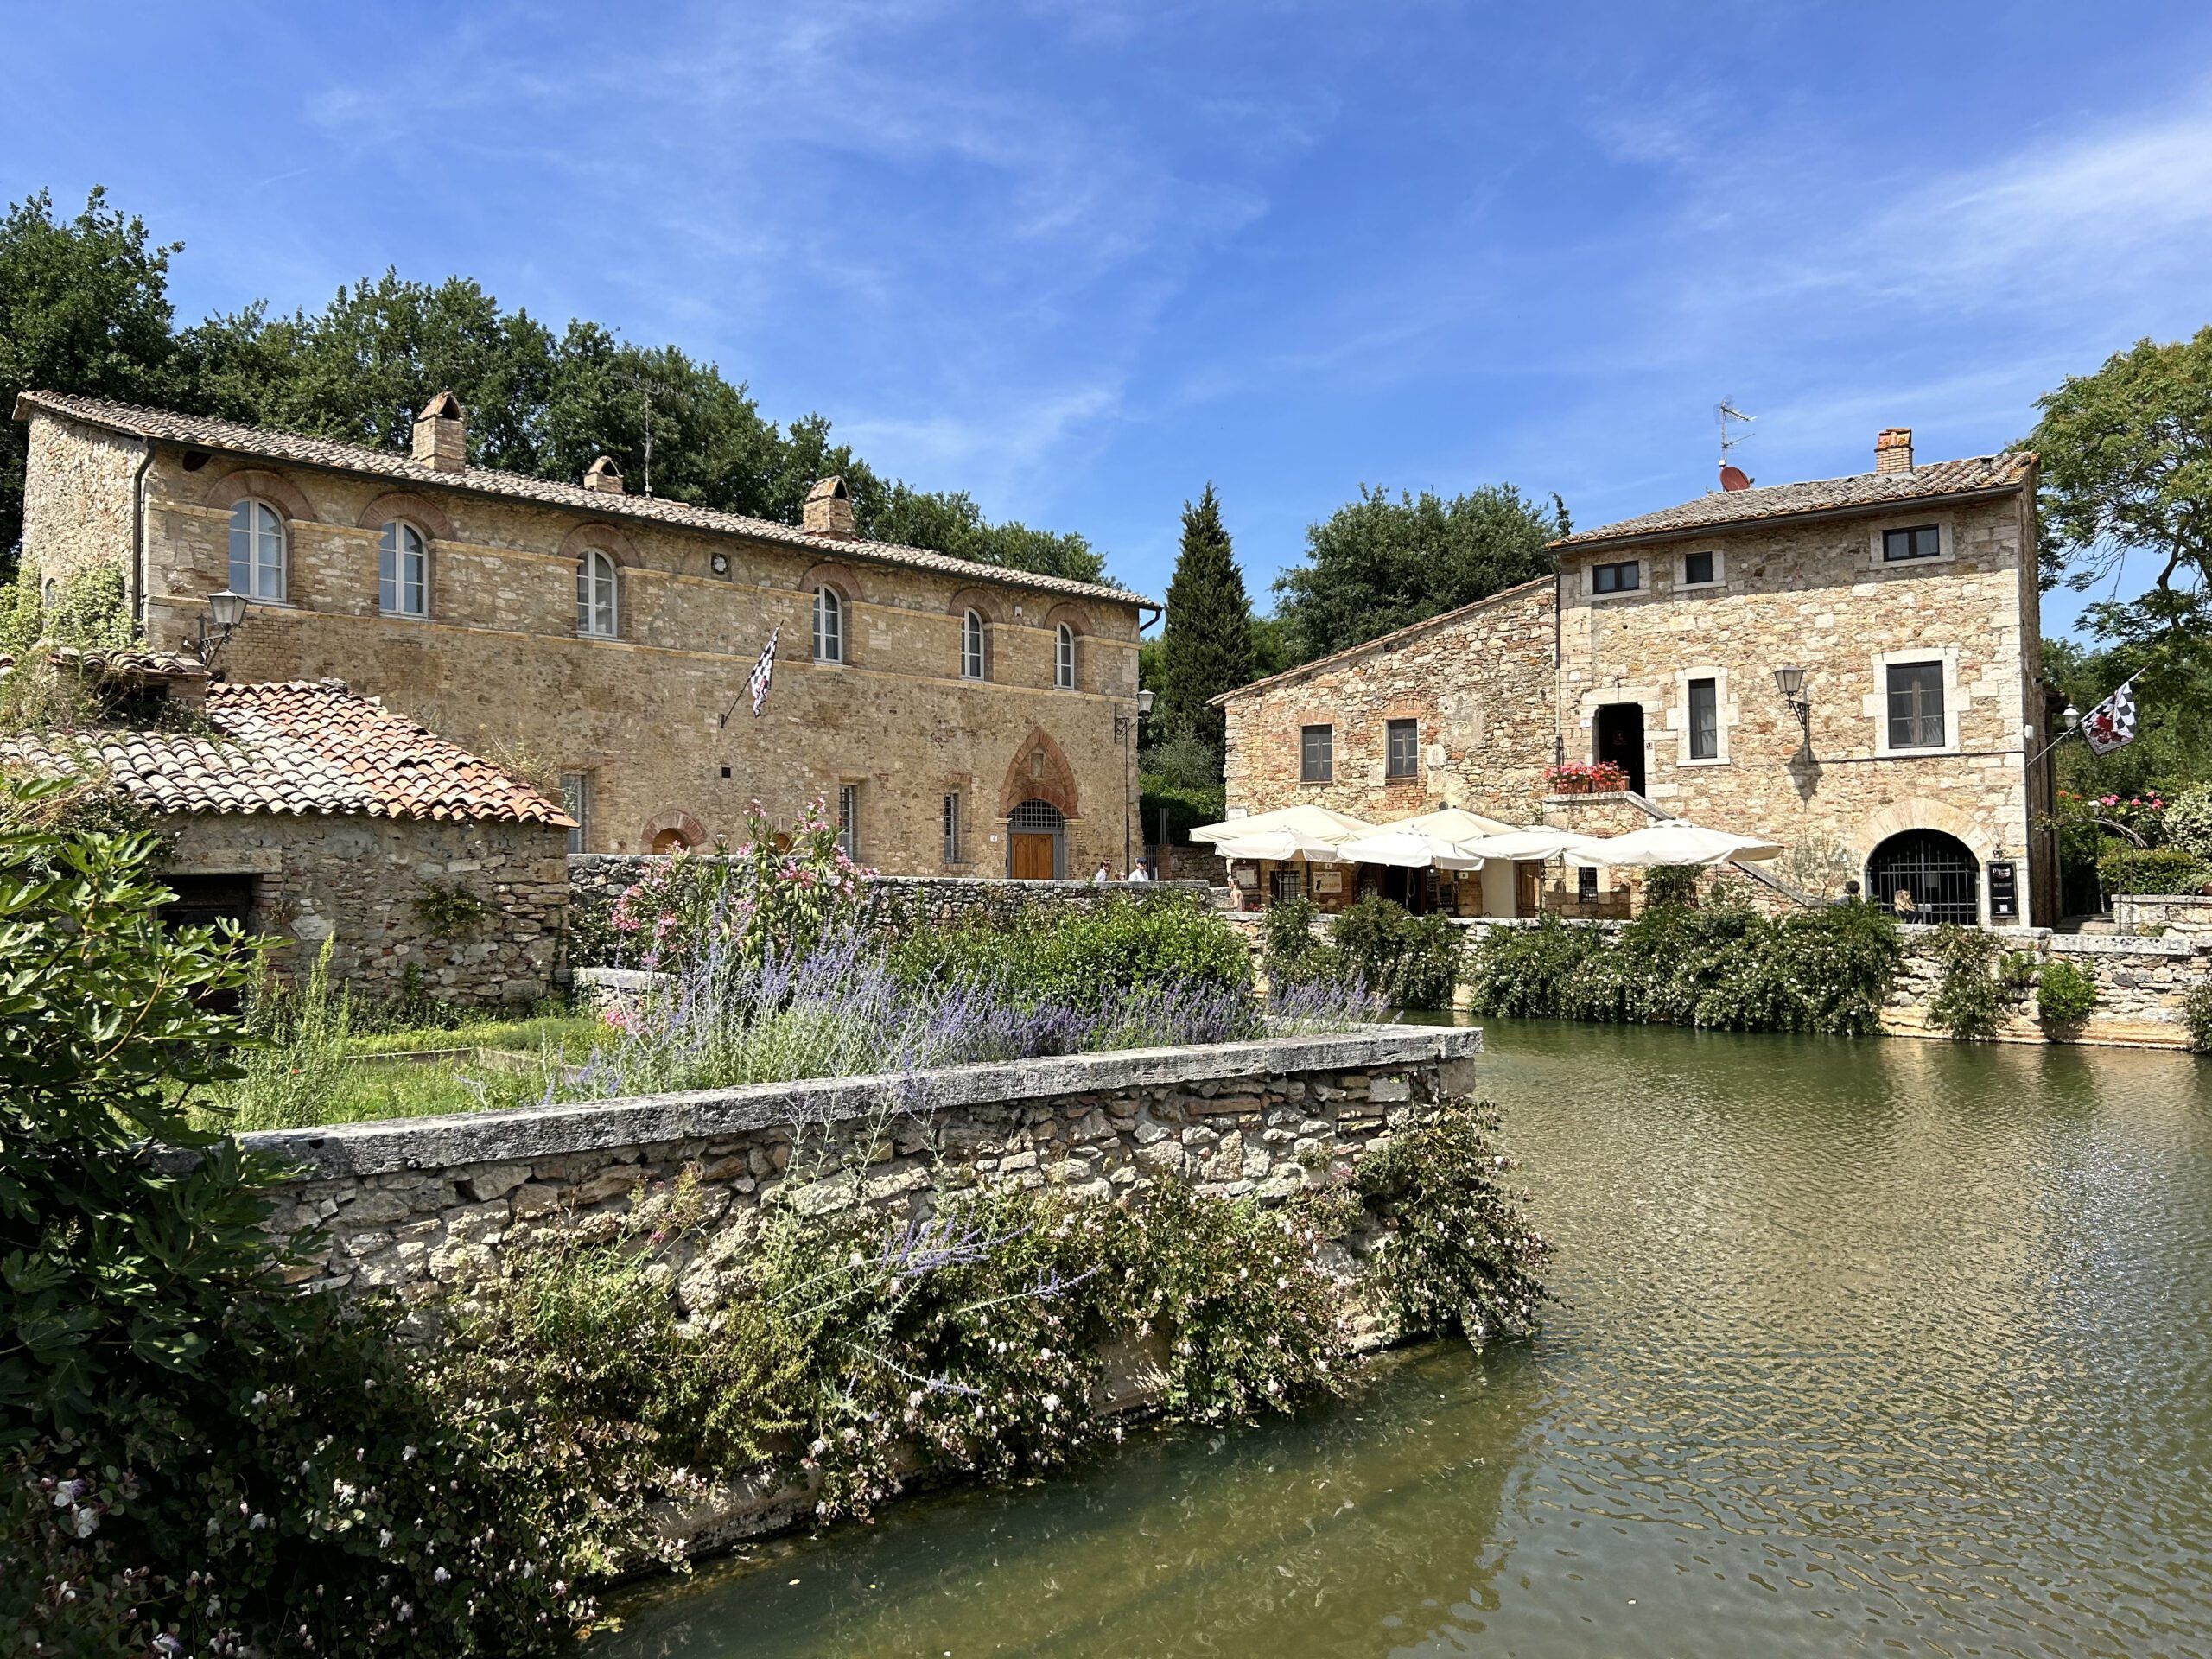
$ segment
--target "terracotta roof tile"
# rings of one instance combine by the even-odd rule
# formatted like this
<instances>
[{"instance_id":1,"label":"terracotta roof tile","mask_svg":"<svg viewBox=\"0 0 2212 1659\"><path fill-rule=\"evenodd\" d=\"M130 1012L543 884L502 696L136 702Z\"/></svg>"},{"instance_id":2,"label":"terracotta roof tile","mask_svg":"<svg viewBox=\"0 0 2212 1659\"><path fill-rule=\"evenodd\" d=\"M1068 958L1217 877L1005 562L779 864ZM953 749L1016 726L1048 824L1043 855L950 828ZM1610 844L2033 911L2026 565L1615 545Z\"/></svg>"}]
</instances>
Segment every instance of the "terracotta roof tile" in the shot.
<instances>
[{"instance_id":1,"label":"terracotta roof tile","mask_svg":"<svg viewBox=\"0 0 2212 1659\"><path fill-rule=\"evenodd\" d=\"M493 820L575 827L560 806L520 779L335 681L211 685L203 711L213 732L120 729L25 736L0 741L0 767L58 772L95 762L127 797L158 812L347 813L403 819Z\"/></svg>"},{"instance_id":2,"label":"terracotta roof tile","mask_svg":"<svg viewBox=\"0 0 2212 1659\"><path fill-rule=\"evenodd\" d=\"M445 472L381 448L71 394L28 390L16 397L15 418L26 421L32 410L41 410L137 437L179 443L262 460L321 467L397 480L416 490L464 493L535 502L606 518L637 519L953 575L969 582L995 582L1031 589L1149 607L1155 602L1129 590L995 566L893 543L811 533L798 527L657 498L617 494L476 466Z\"/></svg>"},{"instance_id":3,"label":"terracotta roof tile","mask_svg":"<svg viewBox=\"0 0 2212 1659\"><path fill-rule=\"evenodd\" d=\"M1717 491L1680 505L1568 535L1550 543L1564 550L1631 538L1736 525L1801 514L1883 506L1922 499L2012 491L2022 486L2031 475L2037 456L2025 451L1932 463L1906 471L1868 474L1732 492Z\"/></svg>"}]
</instances>

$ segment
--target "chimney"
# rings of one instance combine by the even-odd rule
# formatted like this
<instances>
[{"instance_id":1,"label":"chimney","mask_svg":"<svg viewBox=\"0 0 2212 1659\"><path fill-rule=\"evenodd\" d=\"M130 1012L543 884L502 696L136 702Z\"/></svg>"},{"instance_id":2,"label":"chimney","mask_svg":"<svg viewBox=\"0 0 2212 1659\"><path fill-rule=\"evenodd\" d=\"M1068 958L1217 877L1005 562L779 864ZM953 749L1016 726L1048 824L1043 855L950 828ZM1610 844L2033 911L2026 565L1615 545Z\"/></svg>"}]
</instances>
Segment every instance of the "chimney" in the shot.
<instances>
[{"instance_id":1,"label":"chimney","mask_svg":"<svg viewBox=\"0 0 2212 1659\"><path fill-rule=\"evenodd\" d=\"M1914 468L1912 432L1910 428L1893 428L1883 429L1878 435L1875 446L1876 474L1910 473Z\"/></svg>"},{"instance_id":2,"label":"chimney","mask_svg":"<svg viewBox=\"0 0 2212 1659\"><path fill-rule=\"evenodd\" d=\"M832 477L819 480L810 489L803 507L803 529L810 534L847 538L857 537L856 518L842 477Z\"/></svg>"},{"instance_id":3,"label":"chimney","mask_svg":"<svg viewBox=\"0 0 2212 1659\"><path fill-rule=\"evenodd\" d=\"M601 454L592 462L585 473L582 481L583 487L595 492L619 495L625 493L624 480L613 459L610 455Z\"/></svg>"},{"instance_id":4,"label":"chimney","mask_svg":"<svg viewBox=\"0 0 2212 1659\"><path fill-rule=\"evenodd\" d=\"M416 417L412 430L412 458L417 462L443 472L459 472L467 467L463 410L454 392L448 390L439 392Z\"/></svg>"}]
</instances>

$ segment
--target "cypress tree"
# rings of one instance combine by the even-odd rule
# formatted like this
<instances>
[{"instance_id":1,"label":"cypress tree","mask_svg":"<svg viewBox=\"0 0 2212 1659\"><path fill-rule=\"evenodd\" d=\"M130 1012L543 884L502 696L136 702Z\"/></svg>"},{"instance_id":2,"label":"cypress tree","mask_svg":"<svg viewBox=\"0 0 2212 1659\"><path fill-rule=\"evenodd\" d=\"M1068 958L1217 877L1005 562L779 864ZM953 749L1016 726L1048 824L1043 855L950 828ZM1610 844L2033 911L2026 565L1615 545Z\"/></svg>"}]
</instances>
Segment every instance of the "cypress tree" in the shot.
<instances>
[{"instance_id":1,"label":"cypress tree","mask_svg":"<svg viewBox=\"0 0 2212 1659\"><path fill-rule=\"evenodd\" d=\"M1218 757L1222 752L1225 721L1222 709L1208 706L1208 699L1252 679L1252 608L1211 480L1196 504L1185 502L1180 553L1167 591L1165 625L1161 637L1159 730L1163 735L1187 734L1199 739Z\"/></svg>"}]
</instances>

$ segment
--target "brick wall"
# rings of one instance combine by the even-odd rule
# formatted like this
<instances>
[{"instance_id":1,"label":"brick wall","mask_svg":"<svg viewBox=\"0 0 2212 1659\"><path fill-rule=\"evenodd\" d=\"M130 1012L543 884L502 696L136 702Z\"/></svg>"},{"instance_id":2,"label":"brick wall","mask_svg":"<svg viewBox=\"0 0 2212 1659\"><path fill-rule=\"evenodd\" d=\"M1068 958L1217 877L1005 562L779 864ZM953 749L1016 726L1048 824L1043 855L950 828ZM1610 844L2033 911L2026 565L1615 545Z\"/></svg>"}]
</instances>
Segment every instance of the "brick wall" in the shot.
<instances>
[{"instance_id":1,"label":"brick wall","mask_svg":"<svg viewBox=\"0 0 2212 1659\"><path fill-rule=\"evenodd\" d=\"M332 976L365 996L396 995L409 985L410 968L420 989L438 1001L466 1004L506 1004L543 996L552 988L569 896L564 859L565 831L534 824L396 820L351 816L200 814L165 818L161 828L175 850L164 870L180 876L245 873L256 878L252 928L289 942L271 962L280 974L303 974L326 939L332 941ZM435 937L416 909L433 882L480 899L487 911L478 924L450 938Z\"/></svg>"}]
</instances>

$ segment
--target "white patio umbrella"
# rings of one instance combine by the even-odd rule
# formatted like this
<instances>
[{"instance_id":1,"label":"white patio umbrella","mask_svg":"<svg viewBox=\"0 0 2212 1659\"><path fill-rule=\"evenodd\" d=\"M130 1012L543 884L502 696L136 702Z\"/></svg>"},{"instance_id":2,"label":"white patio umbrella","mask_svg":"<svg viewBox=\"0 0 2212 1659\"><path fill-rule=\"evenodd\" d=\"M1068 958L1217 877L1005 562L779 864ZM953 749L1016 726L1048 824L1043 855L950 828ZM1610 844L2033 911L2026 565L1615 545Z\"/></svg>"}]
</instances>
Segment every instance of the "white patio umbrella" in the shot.
<instances>
[{"instance_id":1,"label":"white patio umbrella","mask_svg":"<svg viewBox=\"0 0 2212 1659\"><path fill-rule=\"evenodd\" d=\"M1209 843L1226 842L1267 832L1285 830L1317 842L1333 843L1374 833L1377 825L1317 804L1303 804L1203 826L1190 831L1193 841Z\"/></svg>"},{"instance_id":2,"label":"white patio umbrella","mask_svg":"<svg viewBox=\"0 0 2212 1659\"><path fill-rule=\"evenodd\" d=\"M1338 844L1300 835L1294 831L1278 829L1214 843L1216 855L1226 860L1324 862L1342 862L1346 855Z\"/></svg>"},{"instance_id":3,"label":"white patio umbrella","mask_svg":"<svg viewBox=\"0 0 2212 1659\"><path fill-rule=\"evenodd\" d=\"M1551 826L1537 825L1474 838L1462 843L1463 850L1487 858L1520 861L1547 861L1573 855L1587 849L1600 847L1604 843L1597 837Z\"/></svg>"},{"instance_id":4,"label":"white patio umbrella","mask_svg":"<svg viewBox=\"0 0 2212 1659\"><path fill-rule=\"evenodd\" d=\"M1777 842L1700 826L1681 818L1656 823L1641 830L1599 841L1595 846L1571 854L1571 862L1608 868L1641 868L1711 865L1738 860L1763 861L1777 857L1784 849Z\"/></svg>"},{"instance_id":5,"label":"white patio umbrella","mask_svg":"<svg viewBox=\"0 0 2212 1659\"><path fill-rule=\"evenodd\" d=\"M1412 829L1455 842L1464 842L1472 838L1503 832L1515 828L1511 823L1462 808L1450 807L1384 824L1386 830Z\"/></svg>"},{"instance_id":6,"label":"white patio umbrella","mask_svg":"<svg viewBox=\"0 0 2212 1659\"><path fill-rule=\"evenodd\" d=\"M1342 856L1358 862L1407 868L1435 868L1445 870L1466 870L1480 868L1484 859L1465 850L1460 842L1416 830L1403 823L1389 826L1376 834L1341 843Z\"/></svg>"}]
</instances>

